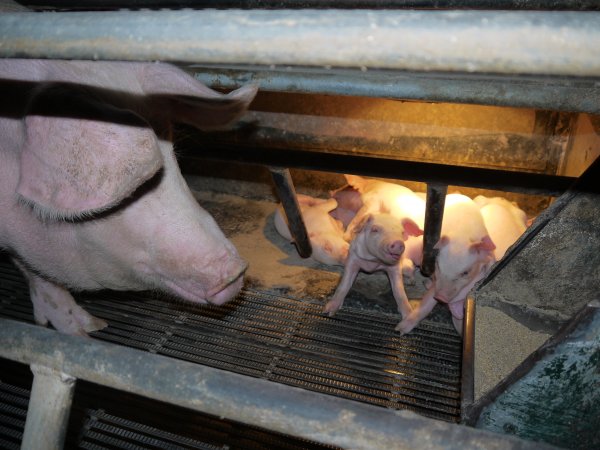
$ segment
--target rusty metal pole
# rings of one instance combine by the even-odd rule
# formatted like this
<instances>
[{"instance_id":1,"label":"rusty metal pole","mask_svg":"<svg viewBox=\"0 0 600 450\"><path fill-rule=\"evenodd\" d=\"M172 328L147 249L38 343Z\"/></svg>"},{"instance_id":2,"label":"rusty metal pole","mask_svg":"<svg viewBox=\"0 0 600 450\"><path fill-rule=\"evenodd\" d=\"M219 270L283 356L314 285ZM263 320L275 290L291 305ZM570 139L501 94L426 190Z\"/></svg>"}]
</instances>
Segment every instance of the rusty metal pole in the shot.
<instances>
[{"instance_id":1,"label":"rusty metal pole","mask_svg":"<svg viewBox=\"0 0 600 450\"><path fill-rule=\"evenodd\" d=\"M40 449L61 450L64 446L65 439L76 379L62 372L40 365L32 364L31 369L34 374L34 378L21 447L24 450L36 450Z\"/></svg>"},{"instance_id":2,"label":"rusty metal pole","mask_svg":"<svg viewBox=\"0 0 600 450\"><path fill-rule=\"evenodd\" d=\"M289 229L299 254L303 258L311 257L312 249L297 199L295 190L289 169L276 167L269 167L273 179L277 194L282 204L286 216Z\"/></svg>"},{"instance_id":3,"label":"rusty metal pole","mask_svg":"<svg viewBox=\"0 0 600 450\"><path fill-rule=\"evenodd\" d=\"M438 252L433 248L440 238L446 194L447 194L447 185L443 184L431 183L427 185L426 207L424 227L423 246L423 259L421 269L421 273L426 276L431 276L435 269L435 260Z\"/></svg>"}]
</instances>

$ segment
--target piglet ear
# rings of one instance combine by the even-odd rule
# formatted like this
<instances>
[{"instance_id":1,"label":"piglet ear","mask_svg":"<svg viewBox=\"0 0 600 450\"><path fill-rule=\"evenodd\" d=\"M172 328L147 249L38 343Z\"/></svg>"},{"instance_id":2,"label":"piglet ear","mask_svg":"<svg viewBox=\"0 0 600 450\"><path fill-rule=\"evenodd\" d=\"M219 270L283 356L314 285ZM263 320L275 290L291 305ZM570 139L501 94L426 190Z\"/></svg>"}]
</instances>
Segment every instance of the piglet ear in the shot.
<instances>
[{"instance_id":1,"label":"piglet ear","mask_svg":"<svg viewBox=\"0 0 600 450\"><path fill-rule=\"evenodd\" d=\"M441 236L439 240L434 247L435 250L440 250L447 245L448 245L449 241L449 237L444 235L445 236Z\"/></svg>"},{"instance_id":2,"label":"piglet ear","mask_svg":"<svg viewBox=\"0 0 600 450\"><path fill-rule=\"evenodd\" d=\"M402 223L404 230L404 240L408 239L409 236L419 236L423 235L423 231L419 227L412 219L408 218L403 218Z\"/></svg>"},{"instance_id":3,"label":"piglet ear","mask_svg":"<svg viewBox=\"0 0 600 450\"><path fill-rule=\"evenodd\" d=\"M344 174L344 176L348 185L359 191L361 191L364 186L366 180L360 176L348 174Z\"/></svg>"},{"instance_id":4,"label":"piglet ear","mask_svg":"<svg viewBox=\"0 0 600 450\"><path fill-rule=\"evenodd\" d=\"M65 100L65 90L51 88L36 97L24 121L25 137L20 157L20 170L17 194L43 217L52 218L71 219L102 211L115 206L158 171L162 165L162 158L155 134L141 119L130 112L78 97ZM54 109L47 104L48 99L53 102L62 101L61 105ZM84 106L75 110L82 112L78 118L72 110L75 106ZM113 117L119 123L113 123L108 120Z\"/></svg>"},{"instance_id":5,"label":"piglet ear","mask_svg":"<svg viewBox=\"0 0 600 450\"><path fill-rule=\"evenodd\" d=\"M353 233L355 234L359 234L364 228L368 226L373 222L374 218L372 214L368 214L364 216L363 216L355 227L354 226Z\"/></svg>"},{"instance_id":6,"label":"piglet ear","mask_svg":"<svg viewBox=\"0 0 600 450\"><path fill-rule=\"evenodd\" d=\"M495 245L489 236L484 236L481 241L471 244L470 251L474 253L478 253L484 257L488 256L488 255L494 251L496 247Z\"/></svg>"},{"instance_id":7,"label":"piglet ear","mask_svg":"<svg viewBox=\"0 0 600 450\"><path fill-rule=\"evenodd\" d=\"M160 105L164 105L163 112L168 114L173 121L185 123L203 130L211 130L224 128L236 121L247 109L257 92L258 88L257 84L249 84L227 94L222 94L209 88L184 71L174 66L166 64L146 64L142 73L140 81L145 94L153 97Z\"/></svg>"}]
</instances>

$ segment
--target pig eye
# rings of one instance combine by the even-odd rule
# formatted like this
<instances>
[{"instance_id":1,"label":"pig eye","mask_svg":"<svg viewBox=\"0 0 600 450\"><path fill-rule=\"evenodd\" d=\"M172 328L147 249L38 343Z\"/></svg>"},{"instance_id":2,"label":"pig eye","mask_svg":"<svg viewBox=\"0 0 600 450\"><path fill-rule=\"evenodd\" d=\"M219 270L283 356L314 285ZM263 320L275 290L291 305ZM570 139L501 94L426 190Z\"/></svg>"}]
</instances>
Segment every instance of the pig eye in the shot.
<instances>
[{"instance_id":1,"label":"pig eye","mask_svg":"<svg viewBox=\"0 0 600 450\"><path fill-rule=\"evenodd\" d=\"M461 277L463 277L463 278L467 276L468 276L469 272L468 269L467 271L465 271L461 273Z\"/></svg>"},{"instance_id":2,"label":"pig eye","mask_svg":"<svg viewBox=\"0 0 600 450\"><path fill-rule=\"evenodd\" d=\"M371 228L371 232L376 233L378 233L380 230L381 229L377 226L372 226Z\"/></svg>"}]
</instances>

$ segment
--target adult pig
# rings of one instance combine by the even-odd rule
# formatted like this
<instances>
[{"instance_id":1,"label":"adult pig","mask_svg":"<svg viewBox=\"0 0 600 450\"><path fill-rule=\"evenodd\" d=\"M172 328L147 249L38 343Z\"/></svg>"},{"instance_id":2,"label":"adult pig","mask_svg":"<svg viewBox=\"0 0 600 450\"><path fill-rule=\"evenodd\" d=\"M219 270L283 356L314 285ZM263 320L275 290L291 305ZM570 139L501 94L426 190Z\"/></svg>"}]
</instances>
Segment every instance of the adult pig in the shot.
<instances>
[{"instance_id":1,"label":"adult pig","mask_svg":"<svg viewBox=\"0 0 600 450\"><path fill-rule=\"evenodd\" d=\"M412 310L405 291L402 274L402 260L405 248L405 242L409 236L417 236L422 235L422 231L411 219L406 218L401 221L387 213L366 215L354 229L354 236L351 242L349 254L345 264L342 278L331 299L324 307L324 312L332 316L341 308L345 298L353 284L359 271L370 273L381 270L386 272L391 284L393 294L402 317L407 317Z\"/></svg>"},{"instance_id":2,"label":"adult pig","mask_svg":"<svg viewBox=\"0 0 600 450\"><path fill-rule=\"evenodd\" d=\"M344 265L349 252L349 243L343 239L343 224L331 216L330 212L338 206L335 198L325 199L314 198L306 195L298 194L297 198L313 251L312 256L315 260L327 265ZM276 211L274 217L274 223L277 231L288 240L293 240L280 205Z\"/></svg>"},{"instance_id":3,"label":"adult pig","mask_svg":"<svg viewBox=\"0 0 600 450\"><path fill-rule=\"evenodd\" d=\"M441 237L434 248L438 250L438 254L432 283L419 304L412 312L399 323L396 329L403 334L408 333L424 318L430 313L437 301L448 304L456 330L462 334L462 324L464 316L464 302L468 293L478 281L484 277L495 260L494 252L495 246L486 228L478 206L472 199L460 194L451 194L446 197L442 226Z\"/></svg>"},{"instance_id":4,"label":"adult pig","mask_svg":"<svg viewBox=\"0 0 600 450\"><path fill-rule=\"evenodd\" d=\"M145 63L5 59L0 61L0 80L12 98L0 107L0 247L8 249L28 279L36 323L45 324L49 322L61 332L82 335L107 325L77 306L69 291L107 289L126 290L159 290L192 302L222 304L237 294L242 284L246 264L207 212L195 201L178 168L171 141L170 119L205 129L221 128L236 120L246 109L257 90L250 85L225 96L211 90L174 66Z\"/></svg>"}]
</instances>

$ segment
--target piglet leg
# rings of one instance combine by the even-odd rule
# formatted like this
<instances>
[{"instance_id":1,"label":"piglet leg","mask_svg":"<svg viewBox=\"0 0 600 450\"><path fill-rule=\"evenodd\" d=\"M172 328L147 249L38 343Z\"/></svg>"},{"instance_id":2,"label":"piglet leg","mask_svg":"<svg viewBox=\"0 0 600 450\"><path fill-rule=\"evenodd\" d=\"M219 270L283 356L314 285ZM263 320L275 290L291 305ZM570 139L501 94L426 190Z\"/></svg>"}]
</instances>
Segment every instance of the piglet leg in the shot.
<instances>
[{"instance_id":1,"label":"piglet leg","mask_svg":"<svg viewBox=\"0 0 600 450\"><path fill-rule=\"evenodd\" d=\"M65 334L87 336L87 333L105 328L108 324L103 320L93 316L78 305L68 291L62 287L44 279L27 269L20 262L14 261L25 275L29 282L30 294L34 309L34 319L37 324L45 326L49 323L57 330Z\"/></svg>"},{"instance_id":2,"label":"piglet leg","mask_svg":"<svg viewBox=\"0 0 600 450\"><path fill-rule=\"evenodd\" d=\"M353 254L350 254L346 262L341 280L329 302L325 306L323 312L328 314L329 316L333 316L341 307L356 278L360 268L360 266L356 258Z\"/></svg>"},{"instance_id":3,"label":"piglet leg","mask_svg":"<svg viewBox=\"0 0 600 450\"><path fill-rule=\"evenodd\" d=\"M403 318L408 317L412 313L412 309L405 291L403 279L403 271L402 264L397 264L386 269L386 272L390 281L394 297L396 301L399 311Z\"/></svg>"},{"instance_id":4,"label":"piglet leg","mask_svg":"<svg viewBox=\"0 0 600 450\"><path fill-rule=\"evenodd\" d=\"M438 301L434 297L434 286L432 286L425 294L417 307L410 312L407 316L403 316L403 320L396 326L395 330L400 332L402 335L407 334L432 311Z\"/></svg>"}]
</instances>

